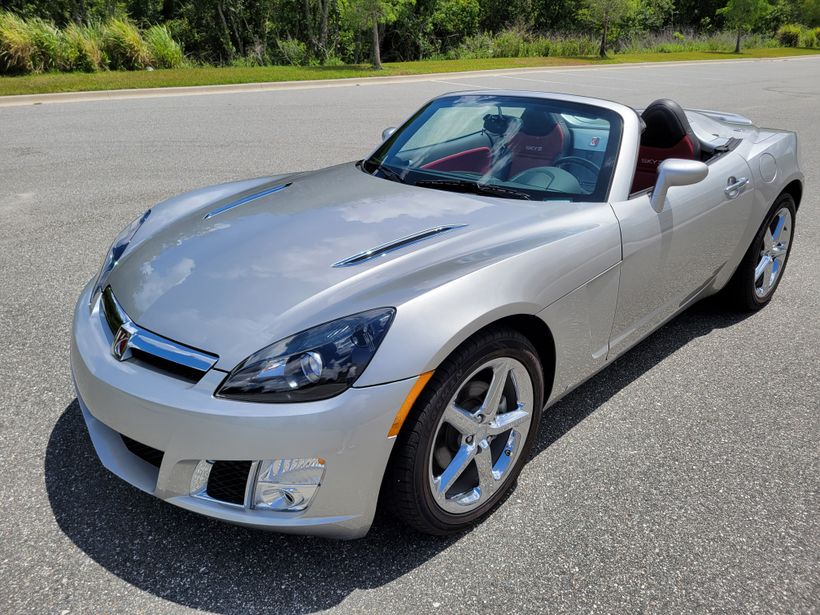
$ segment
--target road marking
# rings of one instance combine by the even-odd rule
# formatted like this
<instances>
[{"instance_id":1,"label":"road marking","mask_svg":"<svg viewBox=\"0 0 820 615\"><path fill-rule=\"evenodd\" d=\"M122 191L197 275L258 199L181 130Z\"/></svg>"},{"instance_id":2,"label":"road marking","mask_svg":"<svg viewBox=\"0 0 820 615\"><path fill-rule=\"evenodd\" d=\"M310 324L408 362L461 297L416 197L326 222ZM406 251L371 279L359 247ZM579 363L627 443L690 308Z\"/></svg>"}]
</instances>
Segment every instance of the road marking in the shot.
<instances>
[{"instance_id":1,"label":"road marking","mask_svg":"<svg viewBox=\"0 0 820 615\"><path fill-rule=\"evenodd\" d=\"M577 84L570 81L559 81L547 80L533 79L504 75L499 75L498 78L512 79L531 82L542 83L552 83L574 88L574 89L595 88L603 87L605 89L609 90L634 91L634 88L621 87L609 85L599 85L592 83ZM613 79L616 81L623 82L623 80L617 79ZM596 76L596 80L601 78L600 76Z\"/></svg>"},{"instance_id":2,"label":"road marking","mask_svg":"<svg viewBox=\"0 0 820 615\"><path fill-rule=\"evenodd\" d=\"M479 84L467 83L460 81L453 81L434 79L436 80L429 80L430 82L461 86L465 86L476 89L492 89L491 86L487 86L486 84L480 85Z\"/></svg>"}]
</instances>

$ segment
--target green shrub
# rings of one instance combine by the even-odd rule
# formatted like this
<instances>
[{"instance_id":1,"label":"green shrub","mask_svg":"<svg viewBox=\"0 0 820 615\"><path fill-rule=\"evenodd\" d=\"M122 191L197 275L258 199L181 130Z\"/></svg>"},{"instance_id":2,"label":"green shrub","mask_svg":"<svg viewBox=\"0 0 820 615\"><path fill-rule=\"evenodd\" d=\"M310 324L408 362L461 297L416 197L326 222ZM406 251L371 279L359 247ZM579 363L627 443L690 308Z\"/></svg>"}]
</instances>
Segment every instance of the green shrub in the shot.
<instances>
[{"instance_id":1,"label":"green shrub","mask_svg":"<svg viewBox=\"0 0 820 615\"><path fill-rule=\"evenodd\" d=\"M122 69L129 70L142 69L150 65L151 57L149 50L139 31L135 25L126 19L112 19L105 24L103 34L103 47L108 59L109 67L113 69Z\"/></svg>"},{"instance_id":2,"label":"green shrub","mask_svg":"<svg viewBox=\"0 0 820 615\"><path fill-rule=\"evenodd\" d=\"M457 40L477 32L481 17L481 2L477 0L438 0L432 5L435 7L429 19L430 27L437 37L447 40Z\"/></svg>"},{"instance_id":3,"label":"green shrub","mask_svg":"<svg viewBox=\"0 0 820 615\"><path fill-rule=\"evenodd\" d=\"M599 42L589 37L542 36L528 34L519 30L510 29L501 32L495 36L485 33L465 38L459 46L449 51L447 57L451 59L475 59L495 57L547 57L551 56L564 57L589 56L597 54Z\"/></svg>"},{"instance_id":4,"label":"green shrub","mask_svg":"<svg viewBox=\"0 0 820 615\"><path fill-rule=\"evenodd\" d=\"M323 60L322 65L328 67L336 67L345 66L346 64L342 59L336 55L330 55Z\"/></svg>"},{"instance_id":5,"label":"green shrub","mask_svg":"<svg viewBox=\"0 0 820 615\"><path fill-rule=\"evenodd\" d=\"M492 52L493 57L501 57L505 58L520 57L525 43L523 34L519 31L511 29L507 29L499 33L493 41Z\"/></svg>"},{"instance_id":6,"label":"green shrub","mask_svg":"<svg viewBox=\"0 0 820 615\"><path fill-rule=\"evenodd\" d=\"M806 29L801 32L800 41L800 46L807 48L812 48L817 46L818 40L817 33L815 32L819 29Z\"/></svg>"},{"instance_id":7,"label":"green shrub","mask_svg":"<svg viewBox=\"0 0 820 615\"><path fill-rule=\"evenodd\" d=\"M600 42L598 40L587 37L566 37L554 40L552 44L553 50L553 55L565 57L588 56L598 55Z\"/></svg>"},{"instance_id":8,"label":"green shrub","mask_svg":"<svg viewBox=\"0 0 820 615\"><path fill-rule=\"evenodd\" d=\"M522 55L529 57L548 57L555 54L554 53L551 41L546 37L539 36L526 41L522 47Z\"/></svg>"},{"instance_id":9,"label":"green shrub","mask_svg":"<svg viewBox=\"0 0 820 615\"><path fill-rule=\"evenodd\" d=\"M144 38L154 67L161 68L175 68L180 66L183 62L184 57L181 46L173 39L169 30L165 25L154 25L144 32Z\"/></svg>"},{"instance_id":10,"label":"green shrub","mask_svg":"<svg viewBox=\"0 0 820 615\"><path fill-rule=\"evenodd\" d=\"M775 37L765 34L758 34L754 33L745 36L743 40L745 48L775 48L780 46L779 40Z\"/></svg>"},{"instance_id":11,"label":"green shrub","mask_svg":"<svg viewBox=\"0 0 820 615\"><path fill-rule=\"evenodd\" d=\"M0 12L0 73L25 73L33 70L33 60L36 50L30 31L25 21L14 14L6 12Z\"/></svg>"},{"instance_id":12,"label":"green shrub","mask_svg":"<svg viewBox=\"0 0 820 615\"><path fill-rule=\"evenodd\" d=\"M778 29L777 36L780 44L785 47L798 47L800 43L801 33L801 27L796 24L785 24Z\"/></svg>"},{"instance_id":13,"label":"green shrub","mask_svg":"<svg viewBox=\"0 0 820 615\"><path fill-rule=\"evenodd\" d=\"M234 67L245 68L256 67L260 65L257 58L253 56L237 56L230 61L230 66Z\"/></svg>"},{"instance_id":14,"label":"green shrub","mask_svg":"<svg viewBox=\"0 0 820 615\"><path fill-rule=\"evenodd\" d=\"M480 59L493 57L493 37L487 32L466 37L459 46L449 52L447 56L451 59Z\"/></svg>"},{"instance_id":15,"label":"green shrub","mask_svg":"<svg viewBox=\"0 0 820 615\"><path fill-rule=\"evenodd\" d=\"M304 42L290 38L285 39L278 39L276 41L279 53L284 63L296 66L303 66L307 65L310 59L308 50Z\"/></svg>"}]
</instances>

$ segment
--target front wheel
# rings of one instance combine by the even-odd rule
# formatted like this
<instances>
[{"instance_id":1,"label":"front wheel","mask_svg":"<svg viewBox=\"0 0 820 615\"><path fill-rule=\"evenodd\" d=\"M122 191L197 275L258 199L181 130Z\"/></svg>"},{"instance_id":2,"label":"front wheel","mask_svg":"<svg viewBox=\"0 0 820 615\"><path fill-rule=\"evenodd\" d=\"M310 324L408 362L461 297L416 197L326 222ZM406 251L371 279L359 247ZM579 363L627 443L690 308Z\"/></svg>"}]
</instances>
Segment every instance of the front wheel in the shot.
<instances>
[{"instance_id":1,"label":"front wheel","mask_svg":"<svg viewBox=\"0 0 820 615\"><path fill-rule=\"evenodd\" d=\"M760 310L771 300L783 275L791 249L796 217L796 208L794 200L790 194L784 193L777 198L735 273L722 292L724 299L734 308L746 311Z\"/></svg>"},{"instance_id":2,"label":"front wheel","mask_svg":"<svg viewBox=\"0 0 820 615\"><path fill-rule=\"evenodd\" d=\"M489 513L512 487L534 443L543 403L544 387L543 372L535 349L526 337L514 330L500 329L481 334L460 348L440 366L416 403L416 407L402 430L391 460L387 483L389 502L399 518L421 532L442 535L463 530Z\"/></svg>"}]
</instances>

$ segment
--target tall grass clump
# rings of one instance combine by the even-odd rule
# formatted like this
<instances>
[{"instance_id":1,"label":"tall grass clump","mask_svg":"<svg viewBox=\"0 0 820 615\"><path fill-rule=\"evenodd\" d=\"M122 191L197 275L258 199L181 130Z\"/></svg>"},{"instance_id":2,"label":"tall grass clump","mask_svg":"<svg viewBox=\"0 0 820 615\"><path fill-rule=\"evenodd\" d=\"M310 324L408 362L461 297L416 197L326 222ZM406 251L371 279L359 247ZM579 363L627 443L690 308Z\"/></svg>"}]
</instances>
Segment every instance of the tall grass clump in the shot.
<instances>
[{"instance_id":1,"label":"tall grass clump","mask_svg":"<svg viewBox=\"0 0 820 615\"><path fill-rule=\"evenodd\" d=\"M64 69L88 72L100 70L106 67L107 61L103 51L102 26L98 24L79 26L72 22L63 32L67 59L70 59L70 66Z\"/></svg>"},{"instance_id":2,"label":"tall grass clump","mask_svg":"<svg viewBox=\"0 0 820 615\"><path fill-rule=\"evenodd\" d=\"M481 33L471 36L465 37L459 46L453 49L448 53L447 57L451 59L481 59L493 57L493 37L488 33Z\"/></svg>"},{"instance_id":3,"label":"tall grass clump","mask_svg":"<svg viewBox=\"0 0 820 615\"><path fill-rule=\"evenodd\" d=\"M565 57L588 56L597 54L599 42L592 38L584 36L549 35L534 35L518 29L507 29L495 35L485 33L465 38L460 45L448 53L450 59L466 59L526 57L547 57L552 56Z\"/></svg>"},{"instance_id":4,"label":"tall grass clump","mask_svg":"<svg viewBox=\"0 0 820 615\"><path fill-rule=\"evenodd\" d=\"M820 28L806 28L801 32L800 39L800 46L807 48L813 48L818 46L818 34L820 34Z\"/></svg>"},{"instance_id":5,"label":"tall grass clump","mask_svg":"<svg viewBox=\"0 0 820 615\"><path fill-rule=\"evenodd\" d=\"M176 68L182 65L184 57L182 49L178 42L174 40L168 28L164 25L155 25L146 30L144 34L145 41L150 56L153 61L153 66L157 68Z\"/></svg>"},{"instance_id":6,"label":"tall grass clump","mask_svg":"<svg viewBox=\"0 0 820 615\"><path fill-rule=\"evenodd\" d=\"M29 29L25 21L11 12L0 12L0 72L7 73L24 73L33 71L33 58L36 48Z\"/></svg>"},{"instance_id":7,"label":"tall grass clump","mask_svg":"<svg viewBox=\"0 0 820 615\"><path fill-rule=\"evenodd\" d=\"M53 70L63 69L67 62L66 49L61 32L52 24L39 18L31 18L25 22L32 42L34 46L34 51L31 57L33 72L42 72Z\"/></svg>"},{"instance_id":8,"label":"tall grass clump","mask_svg":"<svg viewBox=\"0 0 820 615\"><path fill-rule=\"evenodd\" d=\"M106 23L103 32L103 47L108 59L110 69L136 70L145 68L150 65L151 57L148 46L143 39L139 30L133 23L127 20L114 18Z\"/></svg>"},{"instance_id":9,"label":"tall grass clump","mask_svg":"<svg viewBox=\"0 0 820 615\"><path fill-rule=\"evenodd\" d=\"M723 53L732 51L735 46L736 32L717 32L706 34L700 34L692 32L662 31L661 32L643 33L621 39L614 45L618 53L665 53L688 52L706 52ZM745 48L763 48L779 46L778 39L762 34L753 33L744 35L743 44Z\"/></svg>"},{"instance_id":10,"label":"tall grass clump","mask_svg":"<svg viewBox=\"0 0 820 615\"><path fill-rule=\"evenodd\" d=\"M785 47L798 47L800 43L801 33L801 27L796 24L784 24L778 29L777 36L780 44Z\"/></svg>"},{"instance_id":11,"label":"tall grass clump","mask_svg":"<svg viewBox=\"0 0 820 615\"><path fill-rule=\"evenodd\" d=\"M518 57L522 56L525 49L525 34L519 30L511 29L506 29L497 34L493 42L493 57Z\"/></svg>"}]
</instances>

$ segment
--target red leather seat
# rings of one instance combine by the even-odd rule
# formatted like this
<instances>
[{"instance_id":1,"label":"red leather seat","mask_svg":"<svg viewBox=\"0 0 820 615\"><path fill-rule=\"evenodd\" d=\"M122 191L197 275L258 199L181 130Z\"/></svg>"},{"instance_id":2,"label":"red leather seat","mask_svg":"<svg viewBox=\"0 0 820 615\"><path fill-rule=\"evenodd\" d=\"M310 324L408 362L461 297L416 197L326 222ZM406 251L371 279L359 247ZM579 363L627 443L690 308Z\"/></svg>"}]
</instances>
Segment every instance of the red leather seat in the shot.
<instances>
[{"instance_id":1,"label":"red leather seat","mask_svg":"<svg viewBox=\"0 0 820 615\"><path fill-rule=\"evenodd\" d=\"M550 113L535 106L529 106L521 115L521 125L518 132L507 142L507 149L511 156L507 177L512 178L523 171L536 167L551 166L563 151L565 135L561 126Z\"/></svg>"},{"instance_id":2,"label":"red leather seat","mask_svg":"<svg viewBox=\"0 0 820 615\"><path fill-rule=\"evenodd\" d=\"M691 127L681 106L674 101L667 99L660 99L655 101L646 108L641 116L645 124L645 129L641 138L637 166L632 188L633 193L653 186L657 178L657 169L661 162L669 158L700 160L700 143Z\"/></svg>"}]
</instances>

